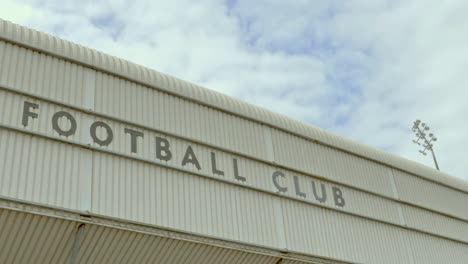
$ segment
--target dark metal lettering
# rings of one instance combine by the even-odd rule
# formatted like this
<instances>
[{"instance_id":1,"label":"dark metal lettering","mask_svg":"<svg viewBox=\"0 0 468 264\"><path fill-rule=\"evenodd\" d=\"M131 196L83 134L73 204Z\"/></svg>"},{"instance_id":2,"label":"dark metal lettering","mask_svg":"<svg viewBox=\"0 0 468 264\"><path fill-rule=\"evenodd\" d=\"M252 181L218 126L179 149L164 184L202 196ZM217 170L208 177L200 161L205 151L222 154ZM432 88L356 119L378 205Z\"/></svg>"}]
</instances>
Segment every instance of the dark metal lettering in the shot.
<instances>
[{"instance_id":1,"label":"dark metal lettering","mask_svg":"<svg viewBox=\"0 0 468 264\"><path fill-rule=\"evenodd\" d=\"M76 121L74 117L69 113L64 111L59 111L54 114L52 118L52 124L53 128L59 135L63 136L68 137L74 134L75 134L77 127ZM70 123L70 128L67 130L63 130L59 125L59 119L63 117L67 118Z\"/></svg>"},{"instance_id":2,"label":"dark metal lettering","mask_svg":"<svg viewBox=\"0 0 468 264\"><path fill-rule=\"evenodd\" d=\"M101 121L96 121L91 125L90 130L91 137L93 138L94 142L101 146L107 146L112 142L113 138L113 133L111 128L105 123ZM102 127L107 130L107 135L106 139L102 140L97 137L97 129L98 127Z\"/></svg>"},{"instance_id":3,"label":"dark metal lettering","mask_svg":"<svg viewBox=\"0 0 468 264\"><path fill-rule=\"evenodd\" d=\"M184 166L188 163L193 163L191 164L195 165L198 170L201 170L201 167L193 150L191 146L188 146L183 159L182 162L182 166Z\"/></svg>"},{"instance_id":4,"label":"dark metal lettering","mask_svg":"<svg viewBox=\"0 0 468 264\"><path fill-rule=\"evenodd\" d=\"M126 129L125 127L124 132L130 135L131 141L131 152L133 153L137 153L137 137L139 137L143 138L144 136L144 134L142 132L127 128Z\"/></svg>"},{"instance_id":5,"label":"dark metal lettering","mask_svg":"<svg viewBox=\"0 0 468 264\"><path fill-rule=\"evenodd\" d=\"M23 112L22 120L22 124L24 127L28 126L29 117L34 118L38 118L38 114L30 111L31 107L33 109L38 109L39 107L39 105L38 104L26 101L24 101Z\"/></svg>"},{"instance_id":6,"label":"dark metal lettering","mask_svg":"<svg viewBox=\"0 0 468 264\"><path fill-rule=\"evenodd\" d=\"M312 186L314 198L321 203L327 202L326 201L327 197L325 187L326 186L322 183L320 184L321 188L321 196L319 196L317 190L316 185L314 181L312 181Z\"/></svg>"},{"instance_id":7,"label":"dark metal lettering","mask_svg":"<svg viewBox=\"0 0 468 264\"><path fill-rule=\"evenodd\" d=\"M293 176L294 183L295 187L296 195L300 196L301 197L306 198L306 194L303 192L301 192L299 182L299 177L297 176Z\"/></svg>"},{"instance_id":8,"label":"dark metal lettering","mask_svg":"<svg viewBox=\"0 0 468 264\"><path fill-rule=\"evenodd\" d=\"M170 144L168 140L164 138L158 137L156 137L156 155L157 159L165 161L170 161L172 157L172 154L170 150Z\"/></svg>"},{"instance_id":9,"label":"dark metal lettering","mask_svg":"<svg viewBox=\"0 0 468 264\"><path fill-rule=\"evenodd\" d=\"M337 187L332 187L332 190L334 198L335 205L340 207L344 207L345 205L345 201L343 197L342 190Z\"/></svg>"},{"instance_id":10,"label":"dark metal lettering","mask_svg":"<svg viewBox=\"0 0 468 264\"><path fill-rule=\"evenodd\" d=\"M244 177L239 175L239 173L237 159L233 158L233 166L235 179L245 182L246 180L246 178Z\"/></svg>"},{"instance_id":11,"label":"dark metal lettering","mask_svg":"<svg viewBox=\"0 0 468 264\"><path fill-rule=\"evenodd\" d=\"M275 171L272 175L272 179L275 186L278 190L278 191L283 192L287 192L288 188L286 187L282 187L278 182L278 177L280 177L284 178L286 176L280 171Z\"/></svg>"},{"instance_id":12,"label":"dark metal lettering","mask_svg":"<svg viewBox=\"0 0 468 264\"><path fill-rule=\"evenodd\" d=\"M224 176L224 172L218 169L217 170L216 161L216 154L213 152L211 152L211 161L212 169L212 173L215 174L222 176Z\"/></svg>"}]
</instances>

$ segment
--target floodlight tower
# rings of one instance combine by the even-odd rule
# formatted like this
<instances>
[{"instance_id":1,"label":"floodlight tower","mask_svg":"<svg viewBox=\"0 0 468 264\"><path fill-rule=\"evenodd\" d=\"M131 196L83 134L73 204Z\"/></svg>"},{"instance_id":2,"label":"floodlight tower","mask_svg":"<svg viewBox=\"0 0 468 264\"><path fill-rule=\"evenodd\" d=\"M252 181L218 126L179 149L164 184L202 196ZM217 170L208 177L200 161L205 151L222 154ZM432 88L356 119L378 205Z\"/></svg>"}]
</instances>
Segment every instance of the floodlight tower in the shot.
<instances>
[{"instance_id":1,"label":"floodlight tower","mask_svg":"<svg viewBox=\"0 0 468 264\"><path fill-rule=\"evenodd\" d=\"M427 155L426 150L430 150L437 170L440 170L437 162L435 154L433 148L433 142L436 142L437 140L433 133L426 134L430 129L428 125L424 123L421 123L421 120L417 119L413 124L412 130L415 134L416 136L416 140L413 140L413 144L414 143L424 148L422 149L424 150L419 150L420 153L426 156Z\"/></svg>"}]
</instances>

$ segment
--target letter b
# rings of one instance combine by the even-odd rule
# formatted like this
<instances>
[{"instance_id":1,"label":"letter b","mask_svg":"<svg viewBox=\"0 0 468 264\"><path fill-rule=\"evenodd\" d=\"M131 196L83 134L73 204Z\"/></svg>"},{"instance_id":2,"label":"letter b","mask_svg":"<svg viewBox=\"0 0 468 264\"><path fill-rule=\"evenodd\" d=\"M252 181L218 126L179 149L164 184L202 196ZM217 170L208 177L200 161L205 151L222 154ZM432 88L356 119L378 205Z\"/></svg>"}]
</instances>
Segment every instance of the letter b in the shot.
<instances>
[{"instance_id":1,"label":"letter b","mask_svg":"<svg viewBox=\"0 0 468 264\"><path fill-rule=\"evenodd\" d=\"M170 148L170 144L168 140L164 138L158 137L156 137L156 155L157 159L164 160L162 161L167 161L171 160L172 156L172 154L169 148Z\"/></svg>"},{"instance_id":2,"label":"letter b","mask_svg":"<svg viewBox=\"0 0 468 264\"><path fill-rule=\"evenodd\" d=\"M334 195L334 201L336 206L343 207L345 206L345 202L341 189L340 189L337 187L332 187L333 197Z\"/></svg>"}]
</instances>

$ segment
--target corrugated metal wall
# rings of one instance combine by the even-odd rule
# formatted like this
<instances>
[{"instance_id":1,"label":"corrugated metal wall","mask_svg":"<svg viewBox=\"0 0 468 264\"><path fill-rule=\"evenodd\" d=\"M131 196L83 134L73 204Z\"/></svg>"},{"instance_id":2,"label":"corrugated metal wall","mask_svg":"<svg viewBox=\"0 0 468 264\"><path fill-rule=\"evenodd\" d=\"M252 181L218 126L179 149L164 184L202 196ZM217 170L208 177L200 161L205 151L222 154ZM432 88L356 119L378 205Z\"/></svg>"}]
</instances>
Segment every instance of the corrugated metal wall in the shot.
<instances>
[{"instance_id":1,"label":"corrugated metal wall","mask_svg":"<svg viewBox=\"0 0 468 264\"><path fill-rule=\"evenodd\" d=\"M18 264L31 263L39 264L60 263L84 264L97 263L101 264L132 263L138 264L147 263L216 263L237 264L244 263L275 264L279 258L266 255L240 251L228 248L223 248L204 244L158 236L99 225L77 223L73 221L21 212L0 209L0 263ZM308 262L293 261L298 264L304 264Z\"/></svg>"},{"instance_id":2,"label":"corrugated metal wall","mask_svg":"<svg viewBox=\"0 0 468 264\"><path fill-rule=\"evenodd\" d=\"M0 129L0 195L3 196L76 210L80 209L79 204L83 197L80 189L81 173L83 169L82 162L83 157L87 152L66 144L62 144L24 134L12 132L8 130Z\"/></svg>"},{"instance_id":3,"label":"corrugated metal wall","mask_svg":"<svg viewBox=\"0 0 468 264\"><path fill-rule=\"evenodd\" d=\"M452 263L464 263L468 245L468 192L455 186L454 181L436 182L429 175L415 175L363 157L297 135L267 124L272 117L259 112L258 116L264 115L266 124L209 106L212 102L226 99L207 92L205 104L142 85L124 78L95 70L55 57L12 44L0 40L0 195L42 204L180 230L186 232L305 254L362 263L436 263L443 256L450 257ZM76 120L77 132L69 136L60 135L53 127L52 117L59 111L66 111ZM90 124L97 121L105 122L113 131L113 140L107 147L94 143L90 131ZM156 157L156 136L170 142L172 158L166 162ZM164 77L167 84L189 95L195 91L168 77ZM182 163L188 147L192 148L201 166ZM141 132L143 136L137 139L136 151L132 151L131 139L125 129ZM27 126L24 122L25 101L38 105L30 110L38 116L26 116ZM309 129L325 142L335 137L322 131ZM271 176L276 170L283 174L276 183L286 190L281 192ZM72 124L62 117L57 125L67 131ZM346 204L338 204L334 194L338 187ZM424 249L437 249L440 254L430 259ZM216 165L224 175L214 172L212 152L216 157ZM100 127L96 136L101 139L109 135ZM225 104L230 107L245 107L227 99ZM336 139L336 145L347 145L346 140ZM86 54L85 50L77 48L74 54Z\"/></svg>"},{"instance_id":4,"label":"corrugated metal wall","mask_svg":"<svg viewBox=\"0 0 468 264\"><path fill-rule=\"evenodd\" d=\"M197 233L260 245L267 245L278 248L279 242L276 226L280 224L275 218L275 207L274 198L267 194L184 173L124 159L103 154L96 154L94 159L93 186L93 205L92 212L99 214L183 230L189 232Z\"/></svg>"}]
</instances>

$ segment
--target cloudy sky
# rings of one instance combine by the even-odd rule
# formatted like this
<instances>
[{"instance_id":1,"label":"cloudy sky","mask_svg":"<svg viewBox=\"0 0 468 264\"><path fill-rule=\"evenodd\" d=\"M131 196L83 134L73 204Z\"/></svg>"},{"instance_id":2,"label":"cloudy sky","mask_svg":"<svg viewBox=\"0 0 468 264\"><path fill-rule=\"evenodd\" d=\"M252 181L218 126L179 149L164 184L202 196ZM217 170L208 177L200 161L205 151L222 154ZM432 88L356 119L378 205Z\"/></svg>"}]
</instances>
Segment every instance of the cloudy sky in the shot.
<instances>
[{"instance_id":1,"label":"cloudy sky","mask_svg":"<svg viewBox=\"0 0 468 264\"><path fill-rule=\"evenodd\" d=\"M270 109L361 142L433 167L432 157L419 155L417 146L411 143L413 136L411 130L412 122L418 118L428 123L439 139L434 147L442 170L448 173L468 180L468 135L468 0L429 1L421 0L349 0L345 1L293 0L182 0L160 1L153 0L135 1L1 0L0 17L106 52Z\"/></svg>"}]
</instances>

